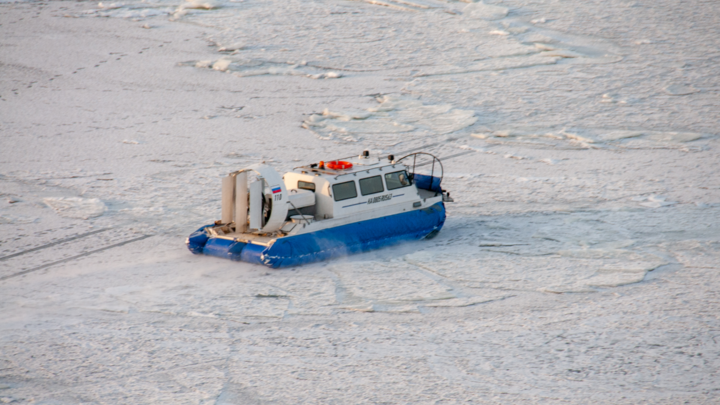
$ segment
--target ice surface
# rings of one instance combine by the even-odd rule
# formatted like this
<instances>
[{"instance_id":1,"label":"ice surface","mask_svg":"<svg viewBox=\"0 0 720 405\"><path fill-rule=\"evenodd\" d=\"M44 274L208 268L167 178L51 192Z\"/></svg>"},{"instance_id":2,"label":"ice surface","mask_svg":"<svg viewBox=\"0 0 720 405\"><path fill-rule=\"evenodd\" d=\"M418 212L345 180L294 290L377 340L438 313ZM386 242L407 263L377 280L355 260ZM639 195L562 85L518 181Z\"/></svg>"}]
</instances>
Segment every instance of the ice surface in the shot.
<instances>
[{"instance_id":1,"label":"ice surface","mask_svg":"<svg viewBox=\"0 0 720 405\"><path fill-rule=\"evenodd\" d=\"M665 259L638 249L635 241L617 243L611 238L623 229L594 229L593 240L589 241L581 236L587 229L583 219L579 217L563 220L559 217L536 217L533 221L541 227L511 228L519 225L520 219L507 219L499 231L493 231L494 226L485 226L488 230L480 231L479 235L492 235L493 239L489 241L482 237L480 241L471 237L455 242L438 252L424 250L407 256L406 261L469 288L490 288L502 290L532 290L558 292L594 292L596 287L614 287L643 281L645 273L668 263ZM523 231L532 234L531 238L522 235ZM565 227L557 222L568 222ZM636 249L628 249L631 245Z\"/></svg>"},{"instance_id":2,"label":"ice surface","mask_svg":"<svg viewBox=\"0 0 720 405\"><path fill-rule=\"evenodd\" d=\"M170 403L174 404L287 403L717 403L719 379L720 193L718 122L718 8L711 2L558 2L406 0L360 1L315 0L186 2L179 0L113 2L1 2L0 149L0 401L12 403ZM227 173L263 160L282 171L310 162L357 154L364 149L383 156L422 150L443 158L443 186L454 197L444 229L433 239L281 271L209 257L191 256L182 243L190 232L219 218L219 183Z\"/></svg>"}]
</instances>

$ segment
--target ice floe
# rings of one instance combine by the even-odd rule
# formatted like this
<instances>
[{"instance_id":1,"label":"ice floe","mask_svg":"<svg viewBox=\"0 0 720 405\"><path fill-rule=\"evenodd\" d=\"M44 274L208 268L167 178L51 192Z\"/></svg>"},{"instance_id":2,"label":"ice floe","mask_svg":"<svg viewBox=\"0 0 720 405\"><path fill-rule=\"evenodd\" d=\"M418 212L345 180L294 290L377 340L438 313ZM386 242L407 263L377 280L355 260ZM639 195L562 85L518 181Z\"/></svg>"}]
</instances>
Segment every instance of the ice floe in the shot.
<instances>
[{"instance_id":1,"label":"ice floe","mask_svg":"<svg viewBox=\"0 0 720 405\"><path fill-rule=\"evenodd\" d=\"M188 14L188 10L211 10L219 7L219 3L211 0L187 0L183 3L173 12L172 17L174 19L178 19Z\"/></svg>"},{"instance_id":2,"label":"ice floe","mask_svg":"<svg viewBox=\"0 0 720 405\"><path fill-rule=\"evenodd\" d=\"M142 20L155 17L172 15L176 9L175 6L178 3L166 2L152 2L148 3L142 2L99 2L96 9L87 10L80 16L108 17L138 20Z\"/></svg>"},{"instance_id":3,"label":"ice floe","mask_svg":"<svg viewBox=\"0 0 720 405\"><path fill-rule=\"evenodd\" d=\"M63 197L49 197L44 199L44 202L60 216L70 218L87 219L97 217L103 215L107 208L103 202L97 198Z\"/></svg>"},{"instance_id":4,"label":"ice floe","mask_svg":"<svg viewBox=\"0 0 720 405\"><path fill-rule=\"evenodd\" d=\"M508 16L509 8L491 4L485 4L483 1L469 4L463 9L463 15L468 17L486 20L498 20Z\"/></svg>"},{"instance_id":5,"label":"ice floe","mask_svg":"<svg viewBox=\"0 0 720 405\"><path fill-rule=\"evenodd\" d=\"M473 134L472 136L492 144L521 144L528 146L549 147L547 146L586 148L610 147L623 148L669 148L682 149L688 143L702 139L705 135L700 133L650 130L634 130L583 128L572 128L554 129L543 131L527 128L497 130L487 133Z\"/></svg>"},{"instance_id":6,"label":"ice floe","mask_svg":"<svg viewBox=\"0 0 720 405\"><path fill-rule=\"evenodd\" d=\"M4 214L0 214L0 224L16 224L14 225L29 224L35 222L40 218L36 217L19 216L7 214L2 213Z\"/></svg>"},{"instance_id":7,"label":"ice floe","mask_svg":"<svg viewBox=\"0 0 720 405\"><path fill-rule=\"evenodd\" d=\"M478 120L475 111L458 109L448 104L424 104L422 101L408 98L386 95L377 98L378 105L359 112L334 112L328 109L319 114L313 114L304 120L303 126L326 139L351 135L358 138L377 143L381 147L396 143L400 140L397 134L404 133L446 135L471 126Z\"/></svg>"},{"instance_id":8,"label":"ice floe","mask_svg":"<svg viewBox=\"0 0 720 405\"><path fill-rule=\"evenodd\" d=\"M643 201L639 203L642 206L652 208L657 208L669 206L676 204L678 202L668 201L666 196L658 195L653 195L646 197L641 197L637 199L632 200L639 201Z\"/></svg>"},{"instance_id":9,"label":"ice floe","mask_svg":"<svg viewBox=\"0 0 720 405\"><path fill-rule=\"evenodd\" d=\"M676 96L689 95L699 91L692 86L680 84L671 84L664 88L664 91L668 94Z\"/></svg>"},{"instance_id":10,"label":"ice floe","mask_svg":"<svg viewBox=\"0 0 720 405\"><path fill-rule=\"evenodd\" d=\"M178 66L190 66L202 69L208 68L217 71L230 73L238 77L246 77L268 75L304 76L313 79L335 79L340 78L344 75L340 72L309 65L305 62L278 62L263 60L251 60L227 57L216 60L187 61L178 63Z\"/></svg>"}]
</instances>

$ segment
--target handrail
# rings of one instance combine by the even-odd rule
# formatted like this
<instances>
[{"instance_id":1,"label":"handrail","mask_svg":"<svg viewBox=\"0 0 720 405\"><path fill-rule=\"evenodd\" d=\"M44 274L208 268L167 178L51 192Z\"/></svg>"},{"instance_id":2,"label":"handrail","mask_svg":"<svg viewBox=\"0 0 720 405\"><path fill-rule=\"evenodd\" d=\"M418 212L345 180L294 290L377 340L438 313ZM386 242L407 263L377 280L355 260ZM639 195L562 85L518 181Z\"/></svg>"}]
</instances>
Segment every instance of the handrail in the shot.
<instances>
[{"instance_id":1,"label":"handrail","mask_svg":"<svg viewBox=\"0 0 720 405\"><path fill-rule=\"evenodd\" d=\"M302 217L302 219L306 221L307 225L311 224L310 223L310 221L304 217L306 216L300 212L289 199L288 202L291 205L298 215Z\"/></svg>"},{"instance_id":2,"label":"handrail","mask_svg":"<svg viewBox=\"0 0 720 405\"><path fill-rule=\"evenodd\" d=\"M433 165L431 171L431 177L434 177L435 161L437 161L440 166L441 175L440 176L440 182L442 182L444 175L444 169L441 160L432 154L425 152L414 152L403 157L395 161L399 163L403 160L413 155L413 159L412 172L414 176L416 167L425 166L431 164ZM417 155L427 155L433 158L432 162L426 162L418 164L416 163Z\"/></svg>"}]
</instances>

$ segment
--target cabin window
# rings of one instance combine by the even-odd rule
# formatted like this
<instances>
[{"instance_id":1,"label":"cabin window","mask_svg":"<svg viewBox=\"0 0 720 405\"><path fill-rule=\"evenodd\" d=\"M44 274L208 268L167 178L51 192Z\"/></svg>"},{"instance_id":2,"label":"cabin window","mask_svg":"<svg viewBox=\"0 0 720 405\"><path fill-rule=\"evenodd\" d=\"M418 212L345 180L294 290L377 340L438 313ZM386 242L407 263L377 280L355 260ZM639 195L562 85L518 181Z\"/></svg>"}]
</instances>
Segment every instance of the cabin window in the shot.
<instances>
[{"instance_id":1,"label":"cabin window","mask_svg":"<svg viewBox=\"0 0 720 405\"><path fill-rule=\"evenodd\" d=\"M297 188L300 189L311 190L309 191L315 192L315 185L313 182L299 181L298 182Z\"/></svg>"},{"instance_id":2,"label":"cabin window","mask_svg":"<svg viewBox=\"0 0 720 405\"><path fill-rule=\"evenodd\" d=\"M382 181L381 176L377 176L361 179L359 181L361 192L363 196L383 192L384 190Z\"/></svg>"},{"instance_id":3,"label":"cabin window","mask_svg":"<svg viewBox=\"0 0 720 405\"><path fill-rule=\"evenodd\" d=\"M340 183L333 185L333 193L335 201L340 201L357 197L357 192L354 180L348 182Z\"/></svg>"},{"instance_id":4,"label":"cabin window","mask_svg":"<svg viewBox=\"0 0 720 405\"><path fill-rule=\"evenodd\" d=\"M385 180L388 190L391 190L409 186L411 185L407 174L404 170L402 171L385 174Z\"/></svg>"}]
</instances>

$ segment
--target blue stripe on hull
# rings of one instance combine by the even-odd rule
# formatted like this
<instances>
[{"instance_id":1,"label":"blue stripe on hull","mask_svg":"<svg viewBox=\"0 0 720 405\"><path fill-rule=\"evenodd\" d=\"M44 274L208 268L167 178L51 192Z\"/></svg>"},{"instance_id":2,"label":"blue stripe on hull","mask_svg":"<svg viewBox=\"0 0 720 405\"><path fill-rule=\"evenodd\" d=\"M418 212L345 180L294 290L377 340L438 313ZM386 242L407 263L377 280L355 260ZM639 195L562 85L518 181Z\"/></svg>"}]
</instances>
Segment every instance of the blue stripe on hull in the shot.
<instances>
[{"instance_id":1,"label":"blue stripe on hull","mask_svg":"<svg viewBox=\"0 0 720 405\"><path fill-rule=\"evenodd\" d=\"M430 207L405 213L350 224L301 235L279 238L270 247L216 239L210 239L201 249L205 254L269 266L275 268L300 265L375 249L406 241L421 239L440 230L444 224L446 215L444 204L440 202ZM189 245L190 250L196 253L199 247Z\"/></svg>"},{"instance_id":2,"label":"blue stripe on hull","mask_svg":"<svg viewBox=\"0 0 720 405\"><path fill-rule=\"evenodd\" d=\"M204 254L237 261L243 260L243 256L242 252L245 251L246 243L230 240L218 238L210 238L204 246L203 249Z\"/></svg>"},{"instance_id":3,"label":"blue stripe on hull","mask_svg":"<svg viewBox=\"0 0 720 405\"><path fill-rule=\"evenodd\" d=\"M247 262L257 264L264 264L262 258L263 253L267 250L267 246L252 244L248 244L241 254L241 260Z\"/></svg>"}]
</instances>

